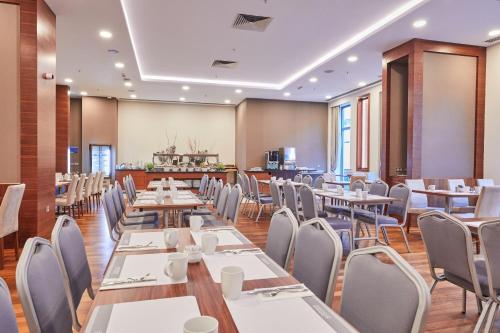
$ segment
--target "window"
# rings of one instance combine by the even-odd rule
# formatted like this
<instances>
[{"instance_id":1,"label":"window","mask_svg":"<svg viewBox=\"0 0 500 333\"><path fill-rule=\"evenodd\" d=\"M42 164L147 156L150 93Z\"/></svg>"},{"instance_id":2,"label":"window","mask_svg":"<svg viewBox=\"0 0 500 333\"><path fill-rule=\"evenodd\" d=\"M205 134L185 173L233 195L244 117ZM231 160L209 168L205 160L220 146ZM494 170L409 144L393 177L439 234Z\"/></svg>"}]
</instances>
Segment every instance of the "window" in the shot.
<instances>
[{"instance_id":1,"label":"window","mask_svg":"<svg viewBox=\"0 0 500 333\"><path fill-rule=\"evenodd\" d=\"M105 176L109 177L111 173L111 145L90 145L91 165L91 172L94 173L99 171L103 171Z\"/></svg>"},{"instance_id":2,"label":"window","mask_svg":"<svg viewBox=\"0 0 500 333\"><path fill-rule=\"evenodd\" d=\"M370 95L362 96L358 98L357 108L356 133L357 137L356 152L356 169L359 171L369 171L369 151L370 143L369 139L370 133Z\"/></svg>"},{"instance_id":3,"label":"window","mask_svg":"<svg viewBox=\"0 0 500 333\"><path fill-rule=\"evenodd\" d=\"M351 104L345 104L340 107L340 148L340 162L339 169L342 174L345 175L347 170L351 169L350 161L351 161L350 153L351 145Z\"/></svg>"}]
</instances>

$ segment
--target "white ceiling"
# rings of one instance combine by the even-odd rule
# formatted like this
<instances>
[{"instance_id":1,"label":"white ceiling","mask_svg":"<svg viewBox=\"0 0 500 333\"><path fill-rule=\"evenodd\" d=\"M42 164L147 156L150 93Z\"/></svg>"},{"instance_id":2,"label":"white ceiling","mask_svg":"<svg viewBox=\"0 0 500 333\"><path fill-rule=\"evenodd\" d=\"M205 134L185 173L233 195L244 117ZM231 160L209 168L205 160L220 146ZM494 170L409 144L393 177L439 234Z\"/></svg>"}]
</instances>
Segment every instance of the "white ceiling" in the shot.
<instances>
[{"instance_id":1,"label":"white ceiling","mask_svg":"<svg viewBox=\"0 0 500 333\"><path fill-rule=\"evenodd\" d=\"M57 83L64 84L64 78L72 78L71 91L76 95L84 89L89 95L128 98L133 92L140 99L176 101L185 96L187 102L222 103L228 98L235 105L245 98L265 98L316 101L324 101L327 95L334 96L356 88L360 81L373 82L380 79L382 58L382 52L412 38L422 38L478 45L485 45L488 31L500 28L500 0L349 0L203 0L149 0L145 1L129 0L46 0L57 16ZM232 25L237 13L270 16L274 18L265 33L232 29ZM240 62L235 69L213 69L210 64L216 59L233 60ZM416 19L427 19L427 26L417 30L411 26ZM102 28L113 32L113 38L106 40L100 38L98 33ZM133 88L124 87L122 74L131 80ZM360 59L355 63L350 63L345 59L354 54ZM113 67L116 61L124 62L125 68L120 70ZM318 77L318 83L309 83L310 76ZM107 49L116 49L120 52L113 56ZM191 89L185 92L180 88L186 83ZM236 94L236 88L241 88L244 93ZM282 95L286 91L292 95L286 98ZM330 75L324 70L334 70Z\"/></svg>"}]
</instances>

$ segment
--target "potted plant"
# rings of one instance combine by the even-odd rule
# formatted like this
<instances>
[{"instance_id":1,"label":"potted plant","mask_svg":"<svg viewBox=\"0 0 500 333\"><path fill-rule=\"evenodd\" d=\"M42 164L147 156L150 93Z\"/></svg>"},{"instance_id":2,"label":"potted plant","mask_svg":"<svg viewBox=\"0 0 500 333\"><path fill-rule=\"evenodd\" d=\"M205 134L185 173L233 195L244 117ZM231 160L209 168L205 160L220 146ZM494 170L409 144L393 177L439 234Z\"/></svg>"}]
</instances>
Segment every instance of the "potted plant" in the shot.
<instances>
[{"instance_id":1,"label":"potted plant","mask_svg":"<svg viewBox=\"0 0 500 333\"><path fill-rule=\"evenodd\" d=\"M146 170L148 171L152 171L154 168L154 164L151 162L147 162L145 166L146 166Z\"/></svg>"},{"instance_id":2,"label":"potted plant","mask_svg":"<svg viewBox=\"0 0 500 333\"><path fill-rule=\"evenodd\" d=\"M225 169L225 165L222 163L217 163L215 166L216 171L224 171Z\"/></svg>"}]
</instances>

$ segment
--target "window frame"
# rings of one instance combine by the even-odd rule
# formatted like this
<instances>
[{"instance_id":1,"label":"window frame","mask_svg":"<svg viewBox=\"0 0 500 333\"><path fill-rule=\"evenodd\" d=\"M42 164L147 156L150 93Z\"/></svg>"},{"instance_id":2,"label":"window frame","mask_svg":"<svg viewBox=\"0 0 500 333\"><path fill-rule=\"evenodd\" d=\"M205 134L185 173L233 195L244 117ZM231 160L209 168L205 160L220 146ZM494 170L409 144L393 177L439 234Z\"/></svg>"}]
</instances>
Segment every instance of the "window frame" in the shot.
<instances>
[{"instance_id":1,"label":"window frame","mask_svg":"<svg viewBox=\"0 0 500 333\"><path fill-rule=\"evenodd\" d=\"M349 145L349 149L351 149L352 137L352 107L351 103L344 103L339 106L339 119L340 139L339 146L340 156L339 171L343 176L346 169L345 167L344 154L345 132L350 130ZM349 108L351 113L350 118L350 122L349 126L344 126L345 117L344 119L344 113L346 108ZM350 167L350 161L349 162Z\"/></svg>"},{"instance_id":2,"label":"window frame","mask_svg":"<svg viewBox=\"0 0 500 333\"><path fill-rule=\"evenodd\" d=\"M369 171L370 167L370 95L369 93L358 97L357 101L356 124L356 171ZM366 118L367 123L366 128L366 166L362 166L363 156L363 103L365 100L367 101Z\"/></svg>"}]
</instances>

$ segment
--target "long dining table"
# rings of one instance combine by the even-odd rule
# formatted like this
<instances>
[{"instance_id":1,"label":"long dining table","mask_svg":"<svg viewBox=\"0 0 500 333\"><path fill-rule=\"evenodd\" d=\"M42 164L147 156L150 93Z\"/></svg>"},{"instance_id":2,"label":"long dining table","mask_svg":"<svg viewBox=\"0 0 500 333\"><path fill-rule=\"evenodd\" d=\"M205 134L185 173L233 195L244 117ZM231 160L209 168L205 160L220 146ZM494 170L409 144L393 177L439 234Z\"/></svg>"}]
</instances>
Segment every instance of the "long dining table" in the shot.
<instances>
[{"instance_id":1,"label":"long dining table","mask_svg":"<svg viewBox=\"0 0 500 333\"><path fill-rule=\"evenodd\" d=\"M454 198L475 198L479 197L479 193L470 191L464 192L459 192L447 190L439 190L419 189L412 189L412 192L423 194L430 196L436 196L445 198L445 210L447 213L451 213L452 206L450 201Z\"/></svg>"},{"instance_id":2,"label":"long dining table","mask_svg":"<svg viewBox=\"0 0 500 333\"><path fill-rule=\"evenodd\" d=\"M113 324L109 324L115 306L129 302L137 302L168 299L172 301L182 301L184 297L191 296L192 302L196 302L200 314L217 318L219 325L219 332L270 332L261 327L266 321L272 325L285 325L279 327L285 327L293 322L306 327L323 327L316 333L327 332L358 332L340 316L315 296L276 299L266 302L258 301L256 296L243 296L251 289L293 285L300 283L296 279L285 271L273 278L244 280L242 297L254 298L249 303L246 298L242 300L244 308L235 313L235 303L224 299L220 283L215 282L205 261L209 258L205 257L198 263L189 264L187 272L187 280L183 283L157 285L109 290L98 290L95 298L82 328L81 332L94 333L115 333L114 329L109 329L109 325L116 325L117 318ZM141 257L154 254L166 254L182 250L188 245L196 244L196 240L189 228L181 228L177 249L156 249L137 251L118 252L125 239L125 243L129 242L131 234L139 236L149 233L151 237L164 230L126 232L115 248L105 273L105 277L114 271L113 264L124 256ZM242 316L241 311L272 308L287 309L283 305L297 305L297 301L305 308L299 308L297 316L290 317L290 313L279 311L266 311L261 315L267 318L251 318L247 320ZM215 257L221 251L239 249L259 249L235 228L222 227L215 230L220 232L229 230L241 240L241 244L217 246ZM138 327L154 326L154 323L141 322L142 318L140 312L140 306L146 307L149 303L136 303L135 311L131 311L126 320ZM148 316L148 321L171 320L179 320L188 315L178 308L176 312L164 310L161 316ZM229 256L234 265L238 265L242 259L239 255ZM303 332L304 330L296 327L286 329L286 332ZM275 327L272 332L281 332ZM215 232L212 228L206 231ZM268 260L272 260L263 253ZM151 330L147 333L156 333ZM133 306L133 303L126 303ZM205 232L203 228L200 232Z\"/></svg>"}]
</instances>

